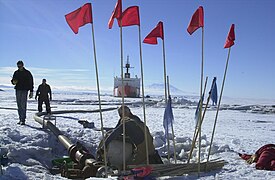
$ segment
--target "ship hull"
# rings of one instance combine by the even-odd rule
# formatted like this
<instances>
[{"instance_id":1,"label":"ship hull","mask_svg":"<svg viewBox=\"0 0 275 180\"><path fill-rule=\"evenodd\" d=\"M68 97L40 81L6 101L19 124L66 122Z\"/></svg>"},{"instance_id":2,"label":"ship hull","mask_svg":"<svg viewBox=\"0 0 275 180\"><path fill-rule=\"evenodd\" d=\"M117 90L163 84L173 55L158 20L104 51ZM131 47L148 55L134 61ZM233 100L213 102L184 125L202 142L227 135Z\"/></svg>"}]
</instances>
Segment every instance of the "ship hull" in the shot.
<instances>
[{"instance_id":1,"label":"ship hull","mask_svg":"<svg viewBox=\"0 0 275 180\"><path fill-rule=\"evenodd\" d=\"M122 97L123 93L124 93L124 98L125 97L130 97L135 98L140 97L140 79L138 78L127 78L123 79L123 84L122 86L122 82L121 78L117 78L117 76L114 80L114 90L113 95L116 97ZM123 86L124 88L124 92L123 91Z\"/></svg>"}]
</instances>

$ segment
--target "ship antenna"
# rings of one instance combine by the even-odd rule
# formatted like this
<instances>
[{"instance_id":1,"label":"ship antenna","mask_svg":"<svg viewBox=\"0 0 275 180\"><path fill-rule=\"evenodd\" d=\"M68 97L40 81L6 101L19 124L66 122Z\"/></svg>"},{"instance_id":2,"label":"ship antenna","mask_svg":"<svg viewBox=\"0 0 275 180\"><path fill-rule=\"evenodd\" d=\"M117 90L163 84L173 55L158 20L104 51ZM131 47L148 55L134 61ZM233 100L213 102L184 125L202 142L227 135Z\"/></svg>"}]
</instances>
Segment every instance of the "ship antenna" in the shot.
<instances>
[{"instance_id":1,"label":"ship antenna","mask_svg":"<svg viewBox=\"0 0 275 180\"><path fill-rule=\"evenodd\" d=\"M127 74L129 74L130 63L129 62L129 55L127 55L126 69Z\"/></svg>"},{"instance_id":2,"label":"ship antenna","mask_svg":"<svg viewBox=\"0 0 275 180\"><path fill-rule=\"evenodd\" d=\"M129 55L127 55L127 59L126 64L124 68L126 68L125 78L130 78L130 76L129 69L132 68L134 68L130 66L129 57Z\"/></svg>"}]
</instances>

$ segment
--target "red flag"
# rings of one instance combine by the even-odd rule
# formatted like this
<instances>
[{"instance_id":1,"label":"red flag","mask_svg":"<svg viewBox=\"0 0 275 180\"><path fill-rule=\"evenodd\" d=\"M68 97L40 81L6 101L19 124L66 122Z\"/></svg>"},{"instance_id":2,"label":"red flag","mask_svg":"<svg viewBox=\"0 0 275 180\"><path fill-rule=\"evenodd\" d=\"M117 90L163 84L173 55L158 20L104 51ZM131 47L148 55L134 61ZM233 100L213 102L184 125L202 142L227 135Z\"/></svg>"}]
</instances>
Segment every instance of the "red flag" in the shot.
<instances>
[{"instance_id":1,"label":"red flag","mask_svg":"<svg viewBox=\"0 0 275 180\"><path fill-rule=\"evenodd\" d=\"M193 15L189 24L187 30L190 35L192 35L193 31L194 32L199 28L204 26L204 13L203 8L204 7L200 6Z\"/></svg>"},{"instance_id":2,"label":"red flag","mask_svg":"<svg viewBox=\"0 0 275 180\"><path fill-rule=\"evenodd\" d=\"M143 41L143 43L152 44L157 44L157 38L160 37L163 41L164 37L163 26L163 22L160 21L154 29L147 35Z\"/></svg>"},{"instance_id":3,"label":"red flag","mask_svg":"<svg viewBox=\"0 0 275 180\"><path fill-rule=\"evenodd\" d=\"M130 7L129 7L125 10L124 10L122 14L121 21L122 27L127 26L136 25L140 25L139 11L139 7L137 6L132 6Z\"/></svg>"},{"instance_id":4,"label":"red flag","mask_svg":"<svg viewBox=\"0 0 275 180\"><path fill-rule=\"evenodd\" d=\"M235 32L234 31L235 26L236 25L232 24L229 32L225 43L224 48L228 48L234 45L235 36Z\"/></svg>"},{"instance_id":5,"label":"red flag","mask_svg":"<svg viewBox=\"0 0 275 180\"><path fill-rule=\"evenodd\" d=\"M66 15L65 14L65 18L68 24L74 33L77 34L78 32L79 27L83 26L88 23L92 23L92 12L91 3L86 3L86 4L74 11Z\"/></svg>"},{"instance_id":6,"label":"red flag","mask_svg":"<svg viewBox=\"0 0 275 180\"><path fill-rule=\"evenodd\" d=\"M120 19L122 15L122 5L121 0L118 0L115 7L114 11L113 11L108 23L109 30L110 29L111 29L113 25L114 20L115 18L119 20L120 20Z\"/></svg>"}]
</instances>

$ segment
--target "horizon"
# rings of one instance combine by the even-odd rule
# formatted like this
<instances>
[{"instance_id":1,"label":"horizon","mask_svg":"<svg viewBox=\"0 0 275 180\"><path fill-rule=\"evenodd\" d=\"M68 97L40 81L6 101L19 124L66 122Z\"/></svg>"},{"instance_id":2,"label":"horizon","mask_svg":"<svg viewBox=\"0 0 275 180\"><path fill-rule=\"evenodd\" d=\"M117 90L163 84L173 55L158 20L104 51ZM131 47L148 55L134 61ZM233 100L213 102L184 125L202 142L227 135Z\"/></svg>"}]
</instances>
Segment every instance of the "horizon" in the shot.
<instances>
[{"instance_id":1,"label":"horizon","mask_svg":"<svg viewBox=\"0 0 275 180\"><path fill-rule=\"evenodd\" d=\"M66 84L58 85L59 80L57 81L53 81L52 85L47 79L47 83L53 88L51 89L59 90L63 90L82 91L97 91L97 90L96 86L88 86L90 85L84 86L70 85L68 82L73 79L68 79ZM152 89L157 87L158 95L161 95L163 91L162 91L161 87L163 86L164 88L164 83L162 82L158 83L156 82L151 83L153 84L149 84L145 85L145 93L147 89L151 89L150 90L146 92L150 92ZM186 92L171 84L170 85L170 91L173 92L181 93L181 95L188 94L198 94L194 92ZM41 83L43 76L44 78L44 74L40 75L38 75L38 78L34 78L34 92L42 82ZM0 83L0 86L6 86L10 88L12 88L15 86L10 83L10 79L0 79L0 81L2 84ZM1 68L0 66L0 75L9 76L10 69L14 69L13 67L5 68ZM113 90L113 85L111 86L101 86L100 88L102 92L110 92L110 94ZM31 68L31 71L37 73L35 74L39 74L36 72L42 69L40 68ZM79 74L77 78L78 79L83 78L82 81L85 81L84 74ZM75 72L87 72L89 71L79 70L75 70ZM67 76L67 78L73 78L73 74L72 76L70 75L71 76ZM4 72L3 69L7 69ZM52 68L51 71L55 71ZM52 74L56 75L56 72ZM78 82L81 84L84 82ZM44 69L44 71L48 71L46 70ZM65 71L64 69L61 71ZM58 72L61 73L63 72ZM178 95L180 94L175 94Z\"/></svg>"},{"instance_id":2,"label":"horizon","mask_svg":"<svg viewBox=\"0 0 275 180\"><path fill-rule=\"evenodd\" d=\"M231 24L235 24L235 30L236 38L235 43L232 47L223 95L228 97L243 98L254 98L275 99L273 77L275 77L273 54L275 50L273 31L275 23L271 17L275 17L275 2L271 0L257 1L213 1L209 2L201 1L195 1L164 0L160 3L156 0L148 2L134 0L130 1L122 0L123 10L130 6L136 5L140 7L141 29L142 39L154 28L159 21L163 21L165 42L167 70L170 80L170 84L185 92L199 94L200 86L201 40L201 32L199 28L191 37L186 30L192 15L199 6L203 6L205 18L204 69L204 79L208 75L207 93L209 90L213 77L217 77L218 95L220 91L228 49L222 49ZM17 68L15 63L19 60L23 60L25 67L31 71L35 80L35 88L39 85L44 77L52 87L64 87L68 86L97 88L94 69L91 35L91 24L79 28L79 32L76 36L65 21L65 15L77 9L89 1L92 5L92 9L95 32L96 51L98 62L100 86L101 90L113 87L113 78L120 75L120 61L119 30L116 19L112 29L108 29L107 24L117 0L107 1L97 1L93 0L87 1L81 0L68 3L64 0L57 1L43 1L25 0L12 1L0 0L0 22L1 26L0 61L0 84L10 84L10 77ZM159 38L158 45L142 44L144 71L144 79L145 87L154 83L163 84L162 49L162 42ZM137 26L123 27L123 55L125 59L129 54L131 66L136 67L130 71L132 76L136 75L140 78L140 72L138 42ZM265 25L263 29L262 25L263 21Z\"/></svg>"},{"instance_id":3,"label":"horizon","mask_svg":"<svg viewBox=\"0 0 275 180\"><path fill-rule=\"evenodd\" d=\"M224 95L223 96L221 104L225 104L229 103L233 104L235 103L240 104L244 103L245 104L249 104L253 103L259 104L257 103L268 105L274 105L275 101L275 100L269 98L253 97L235 97ZM85 86L87 87L81 86L82 87L76 86L71 86L67 85L69 86L51 86L53 93L58 93L66 92L73 93L88 93L97 94L97 91L96 86ZM170 88L171 96L174 97L181 97L190 98L195 102L197 102L199 98L199 92L187 92L180 89L172 84L170 84ZM164 98L163 90L164 86L165 85L161 82L162 83L154 83L146 85L145 86L145 96L149 95L150 96L155 97L155 96ZM113 90L113 86L108 86L110 87L101 87L101 93L100 91L101 96L109 95L112 96ZM5 88L7 88L10 90L14 90L14 86L12 84L6 83L8 84L0 84L0 90L1 89L5 91ZM41 82L35 86L34 91L35 92L37 87ZM7 86L5 87L1 87L1 86ZM206 90L206 94L208 93ZM178 92L176 93L173 92ZM219 98L219 93L218 96Z\"/></svg>"}]
</instances>

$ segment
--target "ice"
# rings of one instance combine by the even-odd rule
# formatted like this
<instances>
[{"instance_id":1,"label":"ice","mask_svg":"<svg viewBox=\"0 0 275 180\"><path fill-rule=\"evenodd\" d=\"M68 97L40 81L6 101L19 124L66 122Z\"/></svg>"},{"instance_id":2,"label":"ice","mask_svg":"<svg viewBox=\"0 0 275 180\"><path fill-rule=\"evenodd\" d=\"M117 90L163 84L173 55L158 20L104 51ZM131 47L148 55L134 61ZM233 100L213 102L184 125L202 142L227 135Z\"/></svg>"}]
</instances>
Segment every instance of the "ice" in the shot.
<instances>
[{"instance_id":1,"label":"ice","mask_svg":"<svg viewBox=\"0 0 275 180\"><path fill-rule=\"evenodd\" d=\"M275 179L275 171L264 171L256 170L254 164L250 165L238 157L238 152L245 153L253 153L260 147L269 143L274 143L275 131L275 113L274 100L237 99L225 97L220 109L210 159L222 158L228 163L219 171L206 173L202 173L201 179ZM67 150L58 141L54 134L46 129L42 129L42 126L33 119L33 116L36 111L37 102L29 99L26 126L17 125L18 119L15 100L14 89L5 88L0 93L0 155L6 154L9 159L8 165L3 167L3 175L0 175L0 179L8 180L13 179L67 179L61 177L60 174L52 175L48 172L51 165L51 160L60 157L68 155ZM175 151L177 156L178 162L186 162L190 151L195 128L194 115L198 97L191 95L189 96L176 96L172 97L172 101L174 118ZM94 122L95 127L100 127L100 117L98 113L69 113L57 115L56 123L61 132L70 139L73 143L80 142L94 154L101 139L101 132L86 128L79 124L77 120L84 119L90 122ZM154 145L161 155L167 155L167 145L162 124L165 105L161 95L146 97L146 122L154 138ZM98 109L97 95L95 93L70 91L58 91L53 94L53 100L51 104L53 111L60 110L77 110L75 109L87 110ZM201 140L201 154L202 162L206 160L208 153L214 121L216 111L216 107L209 107L207 111L202 127ZM138 98L126 98L125 101L131 109L133 113L143 119L142 99ZM103 112L103 121L105 127L115 127L119 117L116 110ZM121 103L121 99L112 97L111 95L106 94L102 96L103 108L118 107ZM197 175L192 174L179 177L164 177L160 179L168 178L175 179L197 179ZM196 145L190 162L194 162L197 160L198 148L198 142ZM174 153L173 141L171 131L170 134L170 152ZM165 163L169 163L167 159L163 159ZM172 161L173 155L170 156Z\"/></svg>"}]
</instances>

